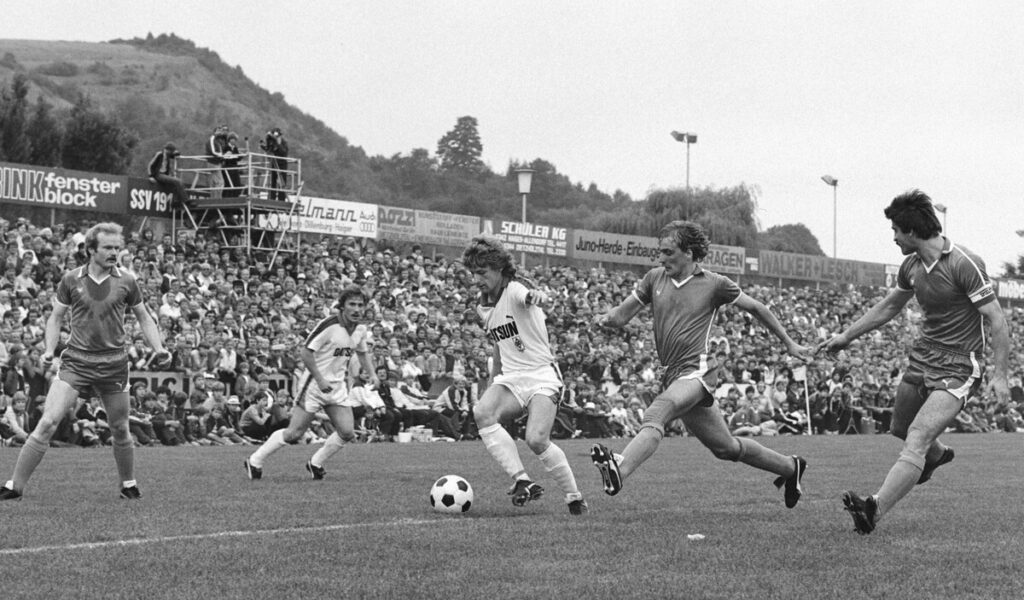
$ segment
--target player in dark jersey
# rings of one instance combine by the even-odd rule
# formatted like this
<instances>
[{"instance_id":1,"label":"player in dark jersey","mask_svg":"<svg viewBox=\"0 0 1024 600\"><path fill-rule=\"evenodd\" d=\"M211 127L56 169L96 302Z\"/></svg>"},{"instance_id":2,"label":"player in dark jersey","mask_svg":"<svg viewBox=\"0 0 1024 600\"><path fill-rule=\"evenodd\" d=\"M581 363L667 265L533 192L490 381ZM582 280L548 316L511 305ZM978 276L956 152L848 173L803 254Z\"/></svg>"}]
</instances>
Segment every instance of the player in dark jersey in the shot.
<instances>
[{"instance_id":1,"label":"player in dark jersey","mask_svg":"<svg viewBox=\"0 0 1024 600\"><path fill-rule=\"evenodd\" d=\"M591 458L601 473L605 492L613 496L620 491L624 480L657 450L667 425L679 417L695 436L720 459L740 462L777 474L776 487L785 487L785 505L790 508L796 505L802 493L801 480L807 463L802 457L786 456L765 447L751 439L731 436L718 404L712 394L717 384L719 366L709 351L710 331L719 308L729 303L753 315L783 342L790 356L804 360L809 357L809 349L797 344L765 305L743 293L737 285L726 277L702 269L699 263L708 253L709 241L700 225L686 221L673 221L661 230L659 237L661 267L650 270L629 297L608 313L597 317L598 326L621 328L647 305L653 307L655 346L665 371L663 389L644 413L641 431L632 440L620 456L599 443L592 448Z\"/></svg>"},{"instance_id":2,"label":"player in dark jersey","mask_svg":"<svg viewBox=\"0 0 1024 600\"><path fill-rule=\"evenodd\" d=\"M916 189L895 197L883 214L891 221L895 242L906 257L898 271L896 288L843 332L817 347L832 354L848 346L855 339L895 318L911 298L915 296L924 314L919 337L909 352L909 366L899 386L892 416L891 433L904 440L903 450L875 496L862 497L853 492L845 492L843 499L859 534L869 534L884 515L917 484L928 481L937 467L954 460L953 450L939 442L938 436L954 422L970 394L979 387L983 369L980 363L985 344L983 320L988 322L991 333L994 369L990 387L1004 407L1009 399L1008 372L1009 338L1008 327L981 258L944 237L930 197Z\"/></svg>"},{"instance_id":3,"label":"player in dark jersey","mask_svg":"<svg viewBox=\"0 0 1024 600\"><path fill-rule=\"evenodd\" d=\"M70 338L62 355L58 374L51 384L40 420L19 454L12 479L0 491L0 500L20 499L30 477L42 460L57 426L75 403L80 393L94 391L99 394L107 414L112 436L114 457L122 484L120 496L126 499L139 499L141 495L134 479L134 450L128 422L130 406L128 388L129 360L126 348L127 337L124 324L125 310L131 308L146 340L155 351L156 363L167 363L171 356L164 348L156 322L146 309L140 288L134 275L117 267L117 256L123 246L123 227L114 223L99 223L86 232L85 243L89 259L87 264L66 273L59 283L50 316L46 324L44 364L50 363L56 350L65 316L70 315Z\"/></svg>"}]
</instances>

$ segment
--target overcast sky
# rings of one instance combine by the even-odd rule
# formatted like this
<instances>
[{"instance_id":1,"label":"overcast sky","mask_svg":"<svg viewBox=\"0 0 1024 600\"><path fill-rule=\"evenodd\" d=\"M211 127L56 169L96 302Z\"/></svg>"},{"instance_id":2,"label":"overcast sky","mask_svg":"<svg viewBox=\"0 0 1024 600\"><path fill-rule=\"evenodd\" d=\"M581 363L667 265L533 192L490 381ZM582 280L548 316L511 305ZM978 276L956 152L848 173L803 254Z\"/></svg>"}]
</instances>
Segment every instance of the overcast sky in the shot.
<instances>
[{"instance_id":1,"label":"overcast sky","mask_svg":"<svg viewBox=\"0 0 1024 600\"><path fill-rule=\"evenodd\" d=\"M671 139L671 130L696 132L699 141L690 148L690 185L724 187L743 183L757 187L761 227L802 221L811 229L828 255L833 248L833 195L820 176L828 173L838 179L838 257L896 264L901 259L882 211L894 195L917 186L948 207L947 230L952 239L980 253L994 275L1024 251L1024 240L1014 233L1024 225L1024 3L1017 1L908 2L732 1L565 2L541 1L436 2L338 1L79 1L5 2L0 27L1 38L91 41L171 32L217 52L227 62L372 154L390 155L421 147L434 151L439 138L464 114L478 118L486 163L502 172L510 160L547 159L573 180L642 198L650 189L685 185L685 145Z\"/></svg>"}]
</instances>

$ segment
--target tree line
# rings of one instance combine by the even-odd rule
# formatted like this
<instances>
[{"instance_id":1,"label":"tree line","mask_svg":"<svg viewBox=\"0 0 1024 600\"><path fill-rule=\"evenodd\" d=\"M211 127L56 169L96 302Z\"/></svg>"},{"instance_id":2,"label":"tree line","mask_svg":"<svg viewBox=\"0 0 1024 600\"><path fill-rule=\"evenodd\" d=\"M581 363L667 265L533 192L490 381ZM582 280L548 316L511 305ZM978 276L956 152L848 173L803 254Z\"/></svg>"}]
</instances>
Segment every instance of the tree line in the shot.
<instances>
[{"instance_id":1,"label":"tree line","mask_svg":"<svg viewBox=\"0 0 1024 600\"><path fill-rule=\"evenodd\" d=\"M109 115L93 107L89 98L83 93L68 111L57 111L40 95L33 106L28 101L29 87L27 77L16 72L9 86L0 90L0 160L17 163L114 174L125 174L132 163L133 155L138 139L134 133L122 127L115 116Z\"/></svg>"}]
</instances>

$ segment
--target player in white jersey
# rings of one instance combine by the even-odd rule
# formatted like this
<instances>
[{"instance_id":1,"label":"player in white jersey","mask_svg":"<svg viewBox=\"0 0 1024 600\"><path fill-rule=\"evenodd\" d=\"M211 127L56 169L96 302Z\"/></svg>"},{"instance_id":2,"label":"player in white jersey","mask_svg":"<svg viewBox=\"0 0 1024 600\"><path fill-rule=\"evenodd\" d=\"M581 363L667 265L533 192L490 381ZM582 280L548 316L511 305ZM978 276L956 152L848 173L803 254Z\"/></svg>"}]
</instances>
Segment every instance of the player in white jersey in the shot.
<instances>
[{"instance_id":1,"label":"player in white jersey","mask_svg":"<svg viewBox=\"0 0 1024 600\"><path fill-rule=\"evenodd\" d=\"M350 367L352 354L356 355L364 372L370 374L369 386L373 387L377 384L368 343L369 329L361 322L366 298L358 286L348 286L339 295L336 314L322 320L306 338L300 357L306 369L299 377L298 388L288 427L276 431L244 462L249 479L261 479L264 462L270 455L288 444L294 444L301 440L316 413L323 409L336 429L306 464L306 469L313 479L319 480L325 477L324 462L355 438L353 408L376 398L373 394L353 394L353 377ZM379 408L370 404L370 408Z\"/></svg>"},{"instance_id":2,"label":"player in white jersey","mask_svg":"<svg viewBox=\"0 0 1024 600\"><path fill-rule=\"evenodd\" d=\"M538 305L547 301L546 295L516 278L516 267L512 256L496 238L478 235L471 240L462 257L464 266L471 271L482 292L478 311L483 327L494 346L493 381L476 404L473 411L480 435L488 451L514 480L509 492L514 506L521 506L542 496L543 488L529 477L521 461L514 439L501 425L501 421L527 413L526 442L565 494L565 501L572 515L582 515L588 510L564 452L549 439L560 399L563 383L550 349L544 312Z\"/></svg>"}]
</instances>

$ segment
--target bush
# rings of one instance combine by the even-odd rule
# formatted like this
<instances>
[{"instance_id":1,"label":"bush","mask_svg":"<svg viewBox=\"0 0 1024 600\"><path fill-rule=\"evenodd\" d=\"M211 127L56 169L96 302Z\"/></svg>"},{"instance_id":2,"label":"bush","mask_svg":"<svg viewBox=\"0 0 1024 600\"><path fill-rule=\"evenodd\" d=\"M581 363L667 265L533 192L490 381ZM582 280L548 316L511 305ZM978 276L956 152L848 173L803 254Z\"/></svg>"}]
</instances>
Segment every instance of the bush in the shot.
<instances>
[{"instance_id":1,"label":"bush","mask_svg":"<svg viewBox=\"0 0 1024 600\"><path fill-rule=\"evenodd\" d=\"M104 62L96 61L86 69L87 72L102 77L113 77L115 74L115 70Z\"/></svg>"},{"instance_id":2,"label":"bush","mask_svg":"<svg viewBox=\"0 0 1024 600\"><path fill-rule=\"evenodd\" d=\"M15 71L23 71L24 67L18 62L14 54L10 52L6 52L3 57L0 61L0 66L8 68Z\"/></svg>"},{"instance_id":3,"label":"bush","mask_svg":"<svg viewBox=\"0 0 1024 600\"><path fill-rule=\"evenodd\" d=\"M45 75L60 77L72 77L79 74L79 69L77 65L64 61L55 61L55 62L40 66L35 69L36 72Z\"/></svg>"},{"instance_id":4,"label":"bush","mask_svg":"<svg viewBox=\"0 0 1024 600\"><path fill-rule=\"evenodd\" d=\"M139 74L133 69L129 67L125 67L120 74L119 83L122 85L136 85L140 80Z\"/></svg>"}]
</instances>

